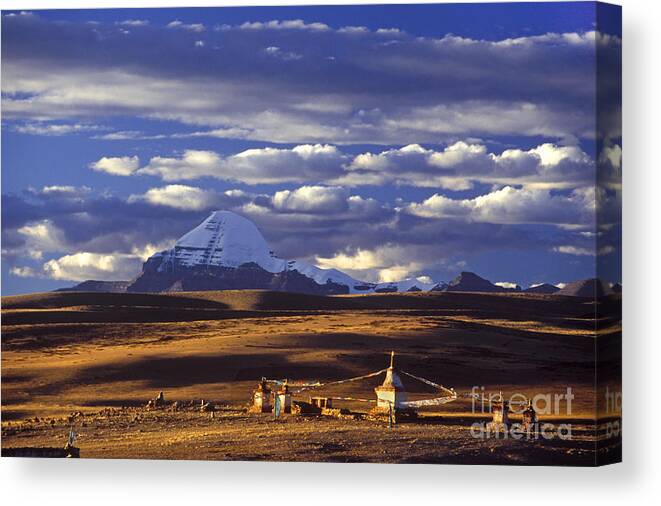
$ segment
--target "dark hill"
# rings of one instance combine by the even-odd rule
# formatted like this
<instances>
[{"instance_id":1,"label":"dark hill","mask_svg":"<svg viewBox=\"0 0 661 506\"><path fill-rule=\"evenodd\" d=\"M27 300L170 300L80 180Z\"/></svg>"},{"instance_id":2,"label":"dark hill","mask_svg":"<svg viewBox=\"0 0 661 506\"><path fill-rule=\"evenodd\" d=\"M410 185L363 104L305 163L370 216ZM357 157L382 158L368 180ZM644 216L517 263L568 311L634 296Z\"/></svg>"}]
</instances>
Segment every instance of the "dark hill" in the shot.
<instances>
[{"instance_id":1,"label":"dark hill","mask_svg":"<svg viewBox=\"0 0 661 506\"><path fill-rule=\"evenodd\" d=\"M602 297L606 295L612 294L612 290L603 283L598 278L591 278L589 279L576 281L568 284L562 289L557 291L556 295L572 296L589 298Z\"/></svg>"},{"instance_id":2,"label":"dark hill","mask_svg":"<svg viewBox=\"0 0 661 506\"><path fill-rule=\"evenodd\" d=\"M554 294L561 289L556 286L548 283L544 283L539 285L522 290L527 293L550 294Z\"/></svg>"},{"instance_id":3,"label":"dark hill","mask_svg":"<svg viewBox=\"0 0 661 506\"><path fill-rule=\"evenodd\" d=\"M507 290L494 284L487 280L471 272L464 271L449 283L445 291L485 292L505 292Z\"/></svg>"},{"instance_id":4,"label":"dark hill","mask_svg":"<svg viewBox=\"0 0 661 506\"><path fill-rule=\"evenodd\" d=\"M128 287L131 283L131 281L108 281L88 280L80 283L72 287L59 289L54 291L63 292L75 291L82 292L100 292L121 293L126 292Z\"/></svg>"}]
</instances>

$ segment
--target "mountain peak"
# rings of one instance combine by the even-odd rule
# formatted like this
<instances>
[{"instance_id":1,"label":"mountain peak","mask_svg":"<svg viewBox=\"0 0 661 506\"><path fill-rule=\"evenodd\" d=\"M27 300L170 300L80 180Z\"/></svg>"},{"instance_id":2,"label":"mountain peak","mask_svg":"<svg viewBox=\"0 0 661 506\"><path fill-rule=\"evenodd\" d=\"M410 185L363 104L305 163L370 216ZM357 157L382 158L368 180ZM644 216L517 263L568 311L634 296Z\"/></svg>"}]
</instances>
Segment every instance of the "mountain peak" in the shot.
<instances>
[{"instance_id":1,"label":"mountain peak","mask_svg":"<svg viewBox=\"0 0 661 506\"><path fill-rule=\"evenodd\" d=\"M608 285L597 278L590 278L588 279L580 280L569 283L560 290L554 293L561 295L581 297L589 298L600 297L612 294L612 290Z\"/></svg>"},{"instance_id":2,"label":"mountain peak","mask_svg":"<svg viewBox=\"0 0 661 506\"><path fill-rule=\"evenodd\" d=\"M548 294L552 294L557 292L561 289L554 285L547 283L542 283L530 287L524 290L525 292L529 293Z\"/></svg>"},{"instance_id":3,"label":"mountain peak","mask_svg":"<svg viewBox=\"0 0 661 506\"><path fill-rule=\"evenodd\" d=\"M463 271L447 285L446 291L458 291L481 292L496 292L507 291L472 272L467 271Z\"/></svg>"},{"instance_id":4,"label":"mountain peak","mask_svg":"<svg viewBox=\"0 0 661 506\"><path fill-rule=\"evenodd\" d=\"M233 212L217 210L213 212L199 225L183 236L176 242L172 252L179 265L186 267L200 266L236 267L248 263L255 263L270 273L281 272L287 266L285 261L276 257L271 251L266 241L256 226L248 219Z\"/></svg>"}]
</instances>

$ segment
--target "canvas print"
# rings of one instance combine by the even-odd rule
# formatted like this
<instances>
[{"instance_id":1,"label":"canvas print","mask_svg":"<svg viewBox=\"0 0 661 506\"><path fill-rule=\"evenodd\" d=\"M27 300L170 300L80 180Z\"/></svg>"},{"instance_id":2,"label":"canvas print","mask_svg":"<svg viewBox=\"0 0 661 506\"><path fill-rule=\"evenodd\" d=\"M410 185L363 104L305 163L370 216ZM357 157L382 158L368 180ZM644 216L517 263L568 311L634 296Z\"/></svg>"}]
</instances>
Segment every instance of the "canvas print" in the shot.
<instances>
[{"instance_id":1,"label":"canvas print","mask_svg":"<svg viewBox=\"0 0 661 506\"><path fill-rule=\"evenodd\" d=\"M41 457L594 466L621 460L621 169L621 7L591 2L2 11L2 456Z\"/></svg>"}]
</instances>

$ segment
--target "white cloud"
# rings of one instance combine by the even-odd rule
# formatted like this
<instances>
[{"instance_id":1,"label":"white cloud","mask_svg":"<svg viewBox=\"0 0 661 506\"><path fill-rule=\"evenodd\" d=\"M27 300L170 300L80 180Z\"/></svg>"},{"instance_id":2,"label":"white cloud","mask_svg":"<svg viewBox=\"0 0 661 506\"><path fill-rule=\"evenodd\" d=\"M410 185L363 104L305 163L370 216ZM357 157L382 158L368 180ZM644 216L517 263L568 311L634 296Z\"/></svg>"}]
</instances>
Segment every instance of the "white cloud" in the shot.
<instances>
[{"instance_id":1,"label":"white cloud","mask_svg":"<svg viewBox=\"0 0 661 506\"><path fill-rule=\"evenodd\" d=\"M127 176L134 174L139 169L139 160L138 156L125 156L123 157L103 157L97 161L90 164L90 168L96 171L105 172L112 175Z\"/></svg>"},{"instance_id":2,"label":"white cloud","mask_svg":"<svg viewBox=\"0 0 661 506\"><path fill-rule=\"evenodd\" d=\"M599 182L603 188L608 188L621 193L622 181L622 148L617 144L613 144L604 146L598 158L599 166Z\"/></svg>"},{"instance_id":3,"label":"white cloud","mask_svg":"<svg viewBox=\"0 0 661 506\"><path fill-rule=\"evenodd\" d=\"M128 20L119 21L114 24L121 26L134 27L148 26L149 25L149 21L148 20L136 19L126 19Z\"/></svg>"},{"instance_id":4,"label":"white cloud","mask_svg":"<svg viewBox=\"0 0 661 506\"><path fill-rule=\"evenodd\" d=\"M289 148L255 148L224 157L214 151L186 150L179 156L156 156L140 169L137 157L103 158L89 166L117 175L142 174L156 176L166 181L181 181L209 177L252 184L271 184L292 182L355 186L393 183L423 187L438 187L453 190L464 190L472 188L475 182L516 185L539 189L569 188L590 182L594 179L594 164L586 153L576 147L546 143L529 150L508 149L499 154L489 153L484 145L465 141L458 141L438 151L413 144L376 153L366 152L351 156L328 144L304 144ZM198 132L186 136L203 135Z\"/></svg>"},{"instance_id":5,"label":"white cloud","mask_svg":"<svg viewBox=\"0 0 661 506\"><path fill-rule=\"evenodd\" d=\"M553 252L578 256L596 256L594 255L604 256L613 253L616 249L613 247L608 245L601 247L596 251L596 246L591 248L581 247L570 245L561 245L553 248Z\"/></svg>"},{"instance_id":6,"label":"white cloud","mask_svg":"<svg viewBox=\"0 0 661 506\"><path fill-rule=\"evenodd\" d=\"M595 215L594 195L589 188L575 190L569 195L552 194L549 190L518 188L507 186L493 192L470 199L454 199L438 194L432 196L421 203L413 203L403 207L404 211L417 216L428 218L460 218L468 221L501 224L552 224L560 226L586 226L593 223Z\"/></svg>"},{"instance_id":7,"label":"white cloud","mask_svg":"<svg viewBox=\"0 0 661 506\"><path fill-rule=\"evenodd\" d=\"M138 255L115 253L107 254L84 252L79 252L48 261L42 267L43 275L49 278L61 280L82 281L90 279L97 280L108 280L131 279L141 271L142 260Z\"/></svg>"},{"instance_id":8,"label":"white cloud","mask_svg":"<svg viewBox=\"0 0 661 506\"><path fill-rule=\"evenodd\" d=\"M43 123L27 123L25 124L20 124L13 127L13 130L19 133L32 135L51 136L59 136L94 131L103 130L104 128L100 126L87 124L65 124Z\"/></svg>"},{"instance_id":9,"label":"white cloud","mask_svg":"<svg viewBox=\"0 0 661 506\"><path fill-rule=\"evenodd\" d=\"M86 186L78 187L68 185L53 185L49 186L44 186L41 191L42 194L47 195L70 195L75 196L89 193L92 189Z\"/></svg>"},{"instance_id":10,"label":"white cloud","mask_svg":"<svg viewBox=\"0 0 661 506\"><path fill-rule=\"evenodd\" d=\"M25 266L23 267L13 267L9 270L11 274L19 277L36 277L39 275L34 269L30 267Z\"/></svg>"},{"instance_id":11,"label":"white cloud","mask_svg":"<svg viewBox=\"0 0 661 506\"><path fill-rule=\"evenodd\" d=\"M348 195L346 189L338 187L310 186L304 186L291 191L287 190L277 191L272 198L273 208L280 212L331 213L337 213L345 211L348 207L347 199Z\"/></svg>"},{"instance_id":12,"label":"white cloud","mask_svg":"<svg viewBox=\"0 0 661 506\"><path fill-rule=\"evenodd\" d=\"M375 154L368 152L357 155L347 166L346 174L338 178L338 182L350 185L396 183L427 187L439 187L452 190L463 190L472 188L474 182L509 184L521 184L543 188L567 188L594 178L594 164L588 155L577 147L545 143L527 151L516 149L508 149L499 154L489 153L484 145L462 141L458 141L439 151L424 148L416 143L397 149L391 149Z\"/></svg>"},{"instance_id":13,"label":"white cloud","mask_svg":"<svg viewBox=\"0 0 661 506\"><path fill-rule=\"evenodd\" d=\"M509 289L516 289L518 285L517 283L511 282L495 282L494 285L504 288Z\"/></svg>"},{"instance_id":14,"label":"white cloud","mask_svg":"<svg viewBox=\"0 0 661 506\"><path fill-rule=\"evenodd\" d=\"M142 174L158 176L167 181L171 181L197 179L206 176L219 177L222 170L221 165L222 159L217 153L209 151L193 150L186 150L181 158L167 157L153 157L146 166L139 169L138 173Z\"/></svg>"},{"instance_id":15,"label":"white cloud","mask_svg":"<svg viewBox=\"0 0 661 506\"><path fill-rule=\"evenodd\" d=\"M403 246L395 245L384 245L371 250L363 249L358 249L352 252L342 252L328 258L316 257L315 262L320 268L336 268L360 279L373 282L391 282L406 279L424 267L421 262L411 259L415 257L415 253Z\"/></svg>"},{"instance_id":16,"label":"white cloud","mask_svg":"<svg viewBox=\"0 0 661 506\"><path fill-rule=\"evenodd\" d=\"M341 164L345 157L335 146L317 144L315 145L300 145L290 149L267 148L247 150L225 158L212 151L186 150L181 157L153 157L146 166L139 169L136 173L157 176L166 181L190 180L205 177L244 182L250 184L269 184L287 182L323 181L337 175L341 169Z\"/></svg>"},{"instance_id":17,"label":"white cloud","mask_svg":"<svg viewBox=\"0 0 661 506\"><path fill-rule=\"evenodd\" d=\"M397 36L402 34L403 33L400 29L396 28L380 28L376 30L377 34L389 36Z\"/></svg>"},{"instance_id":18,"label":"white cloud","mask_svg":"<svg viewBox=\"0 0 661 506\"><path fill-rule=\"evenodd\" d=\"M230 30L234 29L249 30L301 30L324 31L328 30L331 28L324 23L319 22L307 23L300 19L295 19L293 20L273 20L265 22L246 22L240 25L221 25L217 27L217 30Z\"/></svg>"},{"instance_id":19,"label":"white cloud","mask_svg":"<svg viewBox=\"0 0 661 506\"><path fill-rule=\"evenodd\" d=\"M121 131L111 132L107 134L93 136L92 139L107 140L153 140L164 139L168 137L167 135L163 134L147 134L143 132L134 130L130 130L126 131Z\"/></svg>"},{"instance_id":20,"label":"white cloud","mask_svg":"<svg viewBox=\"0 0 661 506\"><path fill-rule=\"evenodd\" d=\"M614 169L619 171L621 169L622 151L621 147L615 143L614 145L605 146L602 150L600 157L600 161L605 163L609 163Z\"/></svg>"},{"instance_id":21,"label":"white cloud","mask_svg":"<svg viewBox=\"0 0 661 506\"><path fill-rule=\"evenodd\" d=\"M345 26L337 30L339 33L354 34L364 34L369 33L369 29L367 27L363 26Z\"/></svg>"},{"instance_id":22,"label":"white cloud","mask_svg":"<svg viewBox=\"0 0 661 506\"><path fill-rule=\"evenodd\" d=\"M578 247L570 245L563 245L561 246L557 246L553 248L553 251L560 253L579 256L595 256L595 249L593 248Z\"/></svg>"},{"instance_id":23,"label":"white cloud","mask_svg":"<svg viewBox=\"0 0 661 506\"><path fill-rule=\"evenodd\" d=\"M285 61L297 60L301 59L304 55L298 53L287 51L283 51L280 47L274 46L266 47L264 51L270 56L275 57L281 59Z\"/></svg>"},{"instance_id":24,"label":"white cloud","mask_svg":"<svg viewBox=\"0 0 661 506\"><path fill-rule=\"evenodd\" d=\"M201 210L213 208L219 203L219 194L213 190L205 190L195 187L175 184L159 188L151 188L145 194L139 195L132 195L128 198L129 203L144 201L150 204L170 207L183 210Z\"/></svg>"},{"instance_id":25,"label":"white cloud","mask_svg":"<svg viewBox=\"0 0 661 506\"><path fill-rule=\"evenodd\" d=\"M166 27L172 29L179 29L191 31L196 32L201 32L205 31L205 26L200 23L186 24L179 20L175 20L167 24Z\"/></svg>"},{"instance_id":26,"label":"white cloud","mask_svg":"<svg viewBox=\"0 0 661 506\"><path fill-rule=\"evenodd\" d=\"M135 247L131 250L131 254L137 257L143 261L145 261L150 257L156 253L167 249L171 248L176 241L175 239L164 239L155 244L149 243L141 247Z\"/></svg>"},{"instance_id":27,"label":"white cloud","mask_svg":"<svg viewBox=\"0 0 661 506\"><path fill-rule=\"evenodd\" d=\"M62 251L66 249L66 243L63 232L58 228L54 224L51 220L47 219L30 223L19 228L17 231L25 240L25 245L24 247L27 252L39 252L38 257L43 252Z\"/></svg>"}]
</instances>

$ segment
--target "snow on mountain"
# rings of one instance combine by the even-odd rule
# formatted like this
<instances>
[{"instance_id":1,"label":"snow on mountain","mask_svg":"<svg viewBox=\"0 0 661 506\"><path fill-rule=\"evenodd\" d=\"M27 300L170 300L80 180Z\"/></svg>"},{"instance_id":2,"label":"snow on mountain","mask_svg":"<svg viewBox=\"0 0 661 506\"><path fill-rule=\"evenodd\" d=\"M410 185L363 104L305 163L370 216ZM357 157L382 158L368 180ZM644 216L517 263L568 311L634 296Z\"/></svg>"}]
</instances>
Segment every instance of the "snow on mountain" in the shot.
<instances>
[{"instance_id":1,"label":"snow on mountain","mask_svg":"<svg viewBox=\"0 0 661 506\"><path fill-rule=\"evenodd\" d=\"M422 282L420 278L409 278L395 282L380 283L375 286L375 291L380 292L396 292L419 291L429 291L437 285L437 283L424 280Z\"/></svg>"},{"instance_id":2,"label":"snow on mountain","mask_svg":"<svg viewBox=\"0 0 661 506\"><path fill-rule=\"evenodd\" d=\"M198 226L180 238L175 244L174 248L162 253L164 260L158 271L165 271L172 262L184 267L201 266L239 267L244 264L254 262L265 270L272 273L281 272L287 268L287 262L276 257L257 228L250 220L229 211L215 211Z\"/></svg>"},{"instance_id":3,"label":"snow on mountain","mask_svg":"<svg viewBox=\"0 0 661 506\"><path fill-rule=\"evenodd\" d=\"M302 260L293 260L288 263L288 268L292 270L294 269L302 274L311 278L320 284L325 284L329 281L336 283L347 285L351 293L363 293L367 291L371 291L375 285L358 280L336 269L323 269Z\"/></svg>"}]
</instances>

